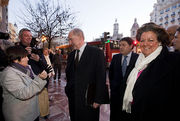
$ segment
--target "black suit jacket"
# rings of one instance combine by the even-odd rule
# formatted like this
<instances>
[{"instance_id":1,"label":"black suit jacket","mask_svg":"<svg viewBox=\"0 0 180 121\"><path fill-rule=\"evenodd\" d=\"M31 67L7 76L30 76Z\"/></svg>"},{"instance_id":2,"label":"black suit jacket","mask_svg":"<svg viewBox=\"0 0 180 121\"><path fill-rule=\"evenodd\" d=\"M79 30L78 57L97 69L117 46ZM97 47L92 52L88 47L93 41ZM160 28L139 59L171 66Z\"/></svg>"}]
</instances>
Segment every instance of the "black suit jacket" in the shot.
<instances>
[{"instance_id":1,"label":"black suit jacket","mask_svg":"<svg viewBox=\"0 0 180 121\"><path fill-rule=\"evenodd\" d=\"M95 93L94 102L101 104L107 103L109 99L107 86L106 85L106 71L104 53L100 49L86 45L86 46L82 54L76 69L74 67L74 61L75 51L71 52L69 56L68 57L66 71L67 84L65 88L66 95L68 96L69 102L69 106L70 110L71 120L82 121L96 121L99 117L99 109L95 110L86 105L86 93L87 89L90 84L94 84L96 86L94 92Z\"/></svg>"},{"instance_id":2,"label":"black suit jacket","mask_svg":"<svg viewBox=\"0 0 180 121\"><path fill-rule=\"evenodd\" d=\"M134 86L133 93L133 101L132 105L131 110L133 117L134 120L141 121L149 121L162 120L176 121L180 120L179 116L180 102L179 94L180 92L180 75L179 71L180 67L180 55L176 53L172 53L168 51L166 47L163 47L163 49L159 56L149 64L145 70L143 70L143 71L137 80Z\"/></svg>"},{"instance_id":3,"label":"black suit jacket","mask_svg":"<svg viewBox=\"0 0 180 121\"><path fill-rule=\"evenodd\" d=\"M123 78L122 73L122 67L121 62L122 58L122 54L120 54L114 55L110 65L109 73L110 87L110 108L111 110L110 115L111 121L117 121L119 119L120 121L122 114L122 103L125 90L126 86L126 81L128 77L128 76L133 68L134 68L136 60L137 60L138 56L138 54L132 52L130 59L130 61L128 66L126 70L125 76Z\"/></svg>"}]
</instances>

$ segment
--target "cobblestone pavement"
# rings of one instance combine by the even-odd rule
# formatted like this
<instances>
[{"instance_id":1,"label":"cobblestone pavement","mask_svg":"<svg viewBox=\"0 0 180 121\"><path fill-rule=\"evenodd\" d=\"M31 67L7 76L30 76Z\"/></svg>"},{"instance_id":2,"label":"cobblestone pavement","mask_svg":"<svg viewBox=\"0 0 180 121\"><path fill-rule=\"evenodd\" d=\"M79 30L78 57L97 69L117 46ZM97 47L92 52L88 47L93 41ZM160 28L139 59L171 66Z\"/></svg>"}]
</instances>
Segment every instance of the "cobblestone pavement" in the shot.
<instances>
[{"instance_id":1,"label":"cobblestone pavement","mask_svg":"<svg viewBox=\"0 0 180 121\"><path fill-rule=\"evenodd\" d=\"M64 91L64 88L66 84L66 81L64 77L65 77L65 73L62 73L61 79L62 80L58 82L58 80L51 80L49 83L48 91L50 100L50 114L48 118L49 119L46 119L40 118L40 121L70 121L69 113L68 108L68 101ZM109 121L109 105L107 104L108 105L103 105L101 106L100 121Z\"/></svg>"}]
</instances>

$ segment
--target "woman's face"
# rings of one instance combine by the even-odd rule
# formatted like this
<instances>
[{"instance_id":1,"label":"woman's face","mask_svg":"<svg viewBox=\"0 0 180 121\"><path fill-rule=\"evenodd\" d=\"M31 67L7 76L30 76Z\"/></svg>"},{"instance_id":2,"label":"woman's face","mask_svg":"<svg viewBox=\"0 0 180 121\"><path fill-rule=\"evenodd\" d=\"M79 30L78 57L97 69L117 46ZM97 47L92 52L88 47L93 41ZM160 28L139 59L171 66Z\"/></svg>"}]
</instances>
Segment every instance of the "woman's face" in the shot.
<instances>
[{"instance_id":1,"label":"woman's face","mask_svg":"<svg viewBox=\"0 0 180 121\"><path fill-rule=\"evenodd\" d=\"M145 56L146 57L156 50L158 47L160 43L159 43L157 39L157 35L153 32L151 31L147 31L149 32L143 32L140 39L140 47L142 52Z\"/></svg>"},{"instance_id":2,"label":"woman's face","mask_svg":"<svg viewBox=\"0 0 180 121\"><path fill-rule=\"evenodd\" d=\"M20 61L16 62L25 67L28 66L28 60L29 60L27 56L25 57L23 57Z\"/></svg>"}]
</instances>

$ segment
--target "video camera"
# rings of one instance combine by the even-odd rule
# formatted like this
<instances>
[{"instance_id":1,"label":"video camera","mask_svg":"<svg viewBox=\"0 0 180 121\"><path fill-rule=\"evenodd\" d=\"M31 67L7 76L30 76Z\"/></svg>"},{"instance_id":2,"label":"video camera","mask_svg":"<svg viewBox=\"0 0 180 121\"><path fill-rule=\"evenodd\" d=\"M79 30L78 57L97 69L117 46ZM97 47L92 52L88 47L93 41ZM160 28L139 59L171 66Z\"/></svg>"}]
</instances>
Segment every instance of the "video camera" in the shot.
<instances>
[{"instance_id":1,"label":"video camera","mask_svg":"<svg viewBox=\"0 0 180 121\"><path fill-rule=\"evenodd\" d=\"M9 33L6 33L0 32L0 39L8 40L10 37Z\"/></svg>"}]
</instances>

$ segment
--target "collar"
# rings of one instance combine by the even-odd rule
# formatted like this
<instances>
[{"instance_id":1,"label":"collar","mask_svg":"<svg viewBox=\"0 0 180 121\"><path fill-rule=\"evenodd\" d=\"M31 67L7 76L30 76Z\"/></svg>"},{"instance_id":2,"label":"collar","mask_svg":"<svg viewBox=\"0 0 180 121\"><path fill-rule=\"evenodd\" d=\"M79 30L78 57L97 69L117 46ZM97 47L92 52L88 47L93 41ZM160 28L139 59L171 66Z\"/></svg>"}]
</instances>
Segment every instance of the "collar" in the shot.
<instances>
[{"instance_id":1,"label":"collar","mask_svg":"<svg viewBox=\"0 0 180 121\"><path fill-rule=\"evenodd\" d=\"M127 54L128 55L123 55L123 58L126 56L128 57L126 58L131 57L132 51L131 52Z\"/></svg>"},{"instance_id":2,"label":"collar","mask_svg":"<svg viewBox=\"0 0 180 121\"><path fill-rule=\"evenodd\" d=\"M80 50L80 52L81 54L84 50L87 44L85 43L84 43L79 50Z\"/></svg>"},{"instance_id":3,"label":"collar","mask_svg":"<svg viewBox=\"0 0 180 121\"><path fill-rule=\"evenodd\" d=\"M12 63L11 65L12 67L17 69L25 74L27 73L27 71L26 67L23 66L17 63Z\"/></svg>"}]
</instances>

